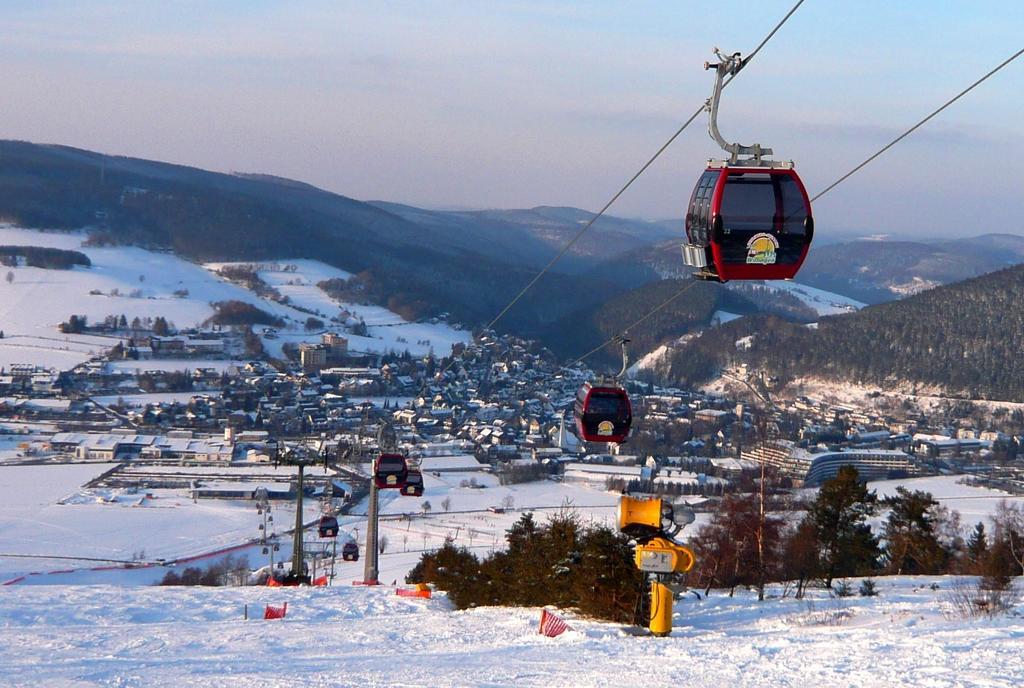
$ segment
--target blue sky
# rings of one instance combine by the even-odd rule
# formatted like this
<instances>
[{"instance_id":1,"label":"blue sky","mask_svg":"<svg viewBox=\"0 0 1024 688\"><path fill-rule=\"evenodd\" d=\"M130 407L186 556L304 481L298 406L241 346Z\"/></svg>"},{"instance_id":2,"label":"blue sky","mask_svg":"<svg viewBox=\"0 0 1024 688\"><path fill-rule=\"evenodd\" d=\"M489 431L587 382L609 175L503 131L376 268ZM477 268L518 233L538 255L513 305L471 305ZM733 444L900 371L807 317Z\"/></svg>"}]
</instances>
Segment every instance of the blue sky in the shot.
<instances>
[{"instance_id":1,"label":"blue sky","mask_svg":"<svg viewBox=\"0 0 1024 688\"><path fill-rule=\"evenodd\" d=\"M337 2L63 2L0 0L5 95L0 101L0 137L64 144L221 170L259 171L297 178L356 198L391 200L432 207L524 207L545 204L598 208L710 93L711 75L701 69L713 46L747 53L792 5L790 0L747 2ZM807 1L727 91L719 122L727 139L771 145L779 158L793 159L813 194L1024 44L1024 2ZM1024 56L913 136L821 200L815 209L819 230L887 232L910 236L975 234L990 231L1024 232L1024 163L1015 143L1024 140ZM661 218L679 217L705 159L717 153L702 116L611 211L621 215Z\"/></svg>"}]
</instances>

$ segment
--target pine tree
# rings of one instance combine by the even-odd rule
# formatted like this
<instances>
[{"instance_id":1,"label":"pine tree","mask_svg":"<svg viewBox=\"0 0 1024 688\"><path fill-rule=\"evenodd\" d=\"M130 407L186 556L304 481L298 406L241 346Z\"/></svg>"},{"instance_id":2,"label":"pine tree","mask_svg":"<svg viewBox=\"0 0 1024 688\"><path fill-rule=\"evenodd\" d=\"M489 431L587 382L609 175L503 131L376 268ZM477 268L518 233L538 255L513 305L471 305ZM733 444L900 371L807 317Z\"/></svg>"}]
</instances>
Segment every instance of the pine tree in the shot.
<instances>
[{"instance_id":1,"label":"pine tree","mask_svg":"<svg viewBox=\"0 0 1024 688\"><path fill-rule=\"evenodd\" d=\"M859 575L875 568L879 554L878 543L866 522L868 516L874 513L877 497L860 482L858 472L851 466L842 466L836 477L825 482L820 489L816 499L809 510L808 519L813 526L821 549L821 564L826 586L830 586L835 577Z\"/></svg>"},{"instance_id":2,"label":"pine tree","mask_svg":"<svg viewBox=\"0 0 1024 688\"><path fill-rule=\"evenodd\" d=\"M897 495L888 500L891 510L884 527L889 572L899 574L932 574L944 572L948 555L937 538L933 509L939 505L930 493L922 491L910 491L902 487L896 487Z\"/></svg>"},{"instance_id":3,"label":"pine tree","mask_svg":"<svg viewBox=\"0 0 1024 688\"><path fill-rule=\"evenodd\" d=\"M975 528L972 532L967 542L967 558L971 569L975 571L983 565L989 550L986 531L983 522L978 522Z\"/></svg>"}]
</instances>

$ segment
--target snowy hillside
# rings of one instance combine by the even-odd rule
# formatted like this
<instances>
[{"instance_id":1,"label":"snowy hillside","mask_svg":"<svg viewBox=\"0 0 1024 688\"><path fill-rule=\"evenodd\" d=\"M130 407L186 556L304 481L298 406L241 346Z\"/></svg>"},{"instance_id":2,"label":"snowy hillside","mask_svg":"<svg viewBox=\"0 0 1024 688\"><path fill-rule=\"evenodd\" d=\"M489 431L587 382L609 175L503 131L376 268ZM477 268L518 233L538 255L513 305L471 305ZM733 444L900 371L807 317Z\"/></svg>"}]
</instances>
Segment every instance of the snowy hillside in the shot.
<instances>
[{"instance_id":1,"label":"snowy hillside","mask_svg":"<svg viewBox=\"0 0 1024 688\"><path fill-rule=\"evenodd\" d=\"M814 310L820 315L831 315L852 312L863 308L866 304L851 298L835 293L816 288L797 282L785 280L764 282L765 286L771 289L787 293L795 297Z\"/></svg>"},{"instance_id":2,"label":"snowy hillside","mask_svg":"<svg viewBox=\"0 0 1024 688\"><path fill-rule=\"evenodd\" d=\"M263 278L303 310L262 297L213 273L220 264L200 266L171 254L132 247L82 247L86 235L74 232L44 232L0 224L0 245L51 247L79 251L87 255L93 265L64 271L22 266L3 269L12 276L0 283L0 328L5 336L0 342L0 367L23 362L68 369L116 345L117 338L60 334L56 327L72 314L85 315L92 323L113 315L125 315L127 319L162 316L179 328L199 326L214 313L211 303L230 300L244 301L285 320L287 325L280 338L266 341L270 354L279 355L282 343L319 340L319 333L307 333L304 326L310 311L321 313L326 323L345 309L368 325L367 337L351 337L352 350L377 352L410 350L415 355L447 353L455 342L469 341L469 334L440 323L409 323L385 308L336 303L315 285L325 279L349 276L346 272L313 260L288 260L289 270L260 272Z\"/></svg>"},{"instance_id":3,"label":"snowy hillside","mask_svg":"<svg viewBox=\"0 0 1024 688\"><path fill-rule=\"evenodd\" d=\"M427 600L397 597L392 588L126 588L94 587L0 588L0 625L5 631L0 650L0 669L7 685L236 686L318 685L323 686L719 686L741 687L874 686L1018 686L1024 683L1024 665L1019 660L1024 627L1019 601L1014 615L988 620L958 619L951 602L951 578L880 578L878 597L832 599L814 589L806 600L773 598L761 603L742 590L733 599L718 591L702 601L688 595L675 604L674 633L668 638L635 637L621 625L565 617L573 628L555 639L537 635L538 608L485 608L452 612L443 595ZM289 603L285 620L263 621L263 605ZM247 604L251 620L242 619Z\"/></svg>"}]
</instances>

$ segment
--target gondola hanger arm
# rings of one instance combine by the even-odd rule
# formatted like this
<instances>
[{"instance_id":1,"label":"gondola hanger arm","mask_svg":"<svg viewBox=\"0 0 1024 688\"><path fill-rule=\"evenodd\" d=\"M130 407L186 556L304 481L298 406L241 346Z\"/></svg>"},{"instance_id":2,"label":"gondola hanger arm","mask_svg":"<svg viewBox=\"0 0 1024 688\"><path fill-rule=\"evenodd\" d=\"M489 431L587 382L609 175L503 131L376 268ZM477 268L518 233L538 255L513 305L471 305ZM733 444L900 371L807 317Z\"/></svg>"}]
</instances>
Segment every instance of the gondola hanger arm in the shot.
<instances>
[{"instance_id":1,"label":"gondola hanger arm","mask_svg":"<svg viewBox=\"0 0 1024 688\"><path fill-rule=\"evenodd\" d=\"M740 155L752 157L741 162L745 164L762 165L762 156L771 156L773 152L771 148L764 148L759 143L748 146L737 143L729 143L720 133L717 122L718 110L725 77L734 76L744 67L749 59L744 60L739 52L726 56L717 47L713 50L720 62L714 63L704 62L705 70L714 69L716 73L712 96L706 101L705 108L709 113L709 133L711 137L729 156L729 164L738 164Z\"/></svg>"}]
</instances>

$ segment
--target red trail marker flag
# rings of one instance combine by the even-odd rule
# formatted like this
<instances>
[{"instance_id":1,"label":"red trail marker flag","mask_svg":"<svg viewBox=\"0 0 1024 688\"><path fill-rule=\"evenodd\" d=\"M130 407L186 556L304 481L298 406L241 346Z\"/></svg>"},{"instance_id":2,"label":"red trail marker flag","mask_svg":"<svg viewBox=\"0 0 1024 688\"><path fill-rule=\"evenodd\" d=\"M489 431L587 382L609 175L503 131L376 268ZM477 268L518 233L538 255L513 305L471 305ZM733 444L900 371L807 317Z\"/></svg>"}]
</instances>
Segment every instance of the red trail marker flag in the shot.
<instances>
[{"instance_id":1,"label":"red trail marker flag","mask_svg":"<svg viewBox=\"0 0 1024 688\"><path fill-rule=\"evenodd\" d=\"M542 634L548 637L555 637L572 628L562 619L562 618L544 608L542 611L538 633Z\"/></svg>"},{"instance_id":2,"label":"red trail marker flag","mask_svg":"<svg viewBox=\"0 0 1024 688\"><path fill-rule=\"evenodd\" d=\"M270 605L266 605L264 619L281 619L285 618L287 610L287 603L286 601L282 607L277 607Z\"/></svg>"}]
</instances>

